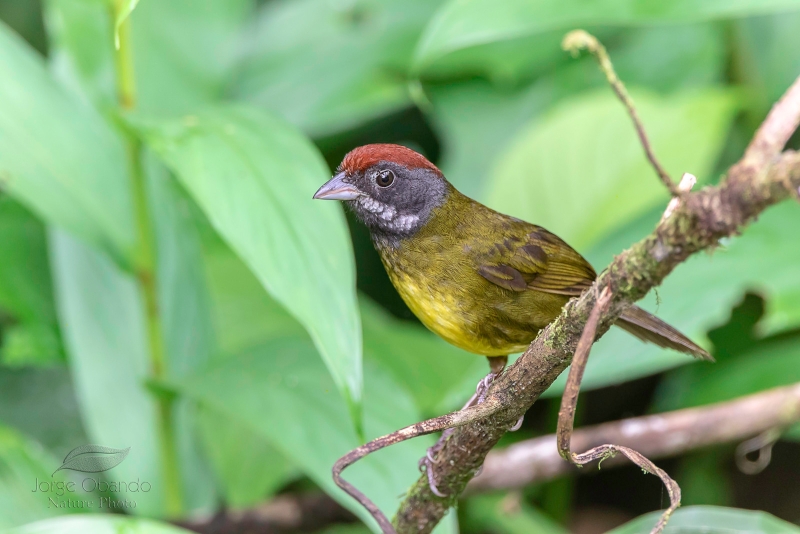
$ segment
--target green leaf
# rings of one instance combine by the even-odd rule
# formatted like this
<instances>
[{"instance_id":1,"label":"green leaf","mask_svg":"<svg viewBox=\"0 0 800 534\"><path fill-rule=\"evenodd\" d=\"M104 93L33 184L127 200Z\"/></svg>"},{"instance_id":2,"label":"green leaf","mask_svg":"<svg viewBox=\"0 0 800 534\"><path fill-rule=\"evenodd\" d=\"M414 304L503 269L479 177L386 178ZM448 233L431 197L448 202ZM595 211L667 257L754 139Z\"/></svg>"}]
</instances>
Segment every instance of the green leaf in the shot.
<instances>
[{"instance_id":1,"label":"green leaf","mask_svg":"<svg viewBox=\"0 0 800 534\"><path fill-rule=\"evenodd\" d=\"M197 417L205 450L223 489L226 506L236 509L253 507L263 502L285 485L298 477L300 471L267 440L242 423L208 407L203 407Z\"/></svg>"},{"instance_id":2,"label":"green leaf","mask_svg":"<svg viewBox=\"0 0 800 534\"><path fill-rule=\"evenodd\" d=\"M800 25L800 13L783 13L783 14L749 18L736 22L737 59L740 64L737 69L757 98L759 118L778 100L797 77L800 70L800 34L797 30Z\"/></svg>"},{"instance_id":3,"label":"green leaf","mask_svg":"<svg viewBox=\"0 0 800 534\"><path fill-rule=\"evenodd\" d=\"M42 224L18 203L6 196L0 196L0 256L3 260L0 264L0 310L9 318L2 320L2 346L0 350L0 360L6 365L36 365L51 364L63 361L63 353L60 342L52 293L52 287L48 263L44 228Z\"/></svg>"},{"instance_id":4,"label":"green leaf","mask_svg":"<svg viewBox=\"0 0 800 534\"><path fill-rule=\"evenodd\" d=\"M580 251L611 230L618 227L668 199L668 194L647 161L628 116L611 91L603 90L565 100L543 119L534 122L524 130L498 160L489 185L487 204L497 210L538 224L557 234ZM634 98L654 150L669 173L677 180L685 171L706 179L715 163L736 110L733 95L717 90L706 91L663 98L636 92Z\"/></svg>"},{"instance_id":5,"label":"green leaf","mask_svg":"<svg viewBox=\"0 0 800 534\"><path fill-rule=\"evenodd\" d=\"M730 309L739 302L745 291L754 291L763 296L768 303L787 294L798 294L800 287L796 266L800 263L800 248L787 245L796 241L794 229L800 227L800 210L789 201L767 210L739 236L723 242L722 246L709 254L693 256L675 270L658 289L658 299L653 291L640 304L706 347L705 331L727 322ZM719 364L700 363L681 354L663 350L651 344L645 344L618 329L613 329L593 347L582 385L585 390L619 383L681 365L693 363L692 367L707 368L709 373L716 374ZM654 212L611 235L589 251L588 257L598 268L607 265L613 256L651 232L661 214L660 206ZM763 326L766 334L781 326L800 324L800 300L793 300L793 306L784 306L779 312L768 307ZM563 375L546 394L553 396L563 391Z\"/></svg>"},{"instance_id":6,"label":"green leaf","mask_svg":"<svg viewBox=\"0 0 800 534\"><path fill-rule=\"evenodd\" d=\"M730 400L771 388L800 382L800 335L778 337L759 342L743 354L721 361L714 367L694 366L679 370L671 374L659 388L654 403L655 410L663 411L703 405Z\"/></svg>"},{"instance_id":7,"label":"green leaf","mask_svg":"<svg viewBox=\"0 0 800 534\"><path fill-rule=\"evenodd\" d=\"M194 0L151 0L140 3L130 15L137 102L137 111L157 113L183 113L222 98L227 82L231 77L235 62L238 33L252 11L253 0L198 1ZM50 0L45 3L45 20L48 31L51 61L55 71L66 84L104 109L116 106L116 90L114 68L114 43L115 26L105 2L88 2L84 0ZM134 0L121 0L131 5Z\"/></svg>"},{"instance_id":8,"label":"green leaf","mask_svg":"<svg viewBox=\"0 0 800 534\"><path fill-rule=\"evenodd\" d=\"M608 49L619 77L628 85L641 86L664 93L693 88L720 86L728 81L726 71L729 60L726 44L726 26L724 22L713 21L706 23L672 24L664 26L648 26L618 29L618 42L610 41ZM594 57L583 56L594 71L597 82L607 87L606 79L597 67Z\"/></svg>"},{"instance_id":9,"label":"green leaf","mask_svg":"<svg viewBox=\"0 0 800 534\"><path fill-rule=\"evenodd\" d=\"M92 441L106 446L131 447L132 452L125 462L116 468L115 475L124 480L137 478L151 483L152 491L135 495L120 491L120 498L133 498L137 503L134 513L156 515L163 512L163 485L159 468L156 415L157 409L153 399L142 386L147 375L148 363L142 307L134 280L121 272L108 258L57 229L50 234L50 250L60 322L70 362L70 366L86 430Z\"/></svg>"},{"instance_id":10,"label":"green leaf","mask_svg":"<svg viewBox=\"0 0 800 534\"><path fill-rule=\"evenodd\" d=\"M87 533L98 534L189 534L192 532L169 524L146 519L133 518L122 515L106 515L94 514L92 515L81 515L70 517L61 517L40 521L9 530L6 534L83 534Z\"/></svg>"},{"instance_id":11,"label":"green leaf","mask_svg":"<svg viewBox=\"0 0 800 534\"><path fill-rule=\"evenodd\" d=\"M271 295L288 309L308 330L337 384L355 408L360 403L362 382L360 322L356 306L354 266L351 246L341 208L331 203L314 202L310 197L329 175L324 162L311 144L290 126L257 110L243 107L227 107L210 110L181 119L147 123L140 128L146 140L163 158L206 214L214 227L251 269Z\"/></svg>"},{"instance_id":12,"label":"green leaf","mask_svg":"<svg viewBox=\"0 0 800 534\"><path fill-rule=\"evenodd\" d=\"M476 383L489 371L484 359L467 353L447 343L423 327L392 318L386 311L362 294L359 298L364 340L364 356L381 364L413 397L420 411L425 415L438 415L464 403L473 391ZM218 333L221 353L217 356L223 358L280 337L303 337L303 328L283 307L270 297L245 265L223 244L209 243L205 261L214 304L215 329Z\"/></svg>"},{"instance_id":13,"label":"green leaf","mask_svg":"<svg viewBox=\"0 0 800 534\"><path fill-rule=\"evenodd\" d=\"M488 367L483 358L454 347L424 328L395 319L365 296L360 301L363 321L365 358L378 362L400 383L410 392L422 414L434 416L465 402L471 395L478 380L488 373ZM478 368L477 376L473 371Z\"/></svg>"},{"instance_id":14,"label":"green leaf","mask_svg":"<svg viewBox=\"0 0 800 534\"><path fill-rule=\"evenodd\" d=\"M692 506L678 509L671 517L663 533L668 534L788 534L800 532L800 527L779 519L765 512L710 506ZM613 530L608 534L644 534L649 533L661 515L662 511L656 511L638 518Z\"/></svg>"},{"instance_id":15,"label":"green leaf","mask_svg":"<svg viewBox=\"0 0 800 534\"><path fill-rule=\"evenodd\" d=\"M554 77L548 77L520 90L500 90L483 80L479 80L435 86L428 89L432 103L431 119L443 137L443 155L439 165L448 179L464 194L482 201L486 198L490 170L499 155L505 151L518 132L534 117L542 113L561 92L560 84L554 83Z\"/></svg>"},{"instance_id":16,"label":"green leaf","mask_svg":"<svg viewBox=\"0 0 800 534\"><path fill-rule=\"evenodd\" d=\"M114 39L116 48L119 49L119 31L121 26L130 15L138 4L139 0L116 0L117 8L115 23Z\"/></svg>"},{"instance_id":17,"label":"green leaf","mask_svg":"<svg viewBox=\"0 0 800 534\"><path fill-rule=\"evenodd\" d=\"M216 350L210 299L203 270L201 245L195 222L191 216L192 203L180 186L153 154L148 153L144 156L149 209L153 219L156 236L157 269L156 278L161 326L163 330L167 356L167 373L172 376L182 376L202 366ZM174 405L177 445L180 456L185 498L190 508L210 508L216 500L215 489L197 438L195 407L180 398Z\"/></svg>"},{"instance_id":18,"label":"green leaf","mask_svg":"<svg viewBox=\"0 0 800 534\"><path fill-rule=\"evenodd\" d=\"M331 2L327 0L283 0L269 3L262 7L254 27L247 35L245 56L232 86L233 95L282 116L312 135L324 135L356 126L368 120L410 105L406 77L414 46L425 24L439 4L440 0L360 0L344 3Z\"/></svg>"},{"instance_id":19,"label":"green leaf","mask_svg":"<svg viewBox=\"0 0 800 534\"><path fill-rule=\"evenodd\" d=\"M241 260L223 243L208 244L204 257L204 263L213 305L213 321L218 340L220 352L218 356L223 357L227 354L234 354L258 345L270 339L287 336L302 336L305 332L301 324L267 293L259 281Z\"/></svg>"},{"instance_id":20,"label":"green leaf","mask_svg":"<svg viewBox=\"0 0 800 534\"><path fill-rule=\"evenodd\" d=\"M800 8L798 0L686 0L679 2L653 2L646 0L601 0L590 2L579 0L555 1L510 0L500 3L489 0L449 0L437 12L426 28L417 46L414 59L414 71L421 72L448 55L463 51L480 54L480 50L473 52L473 48L516 40L558 30L566 30L589 25L627 26L660 23L698 22L786 11ZM507 49L498 46L495 54L483 54L483 60L488 62Z\"/></svg>"},{"instance_id":21,"label":"green leaf","mask_svg":"<svg viewBox=\"0 0 800 534\"><path fill-rule=\"evenodd\" d=\"M345 403L337 393L331 377L315 354L314 345L303 339L284 338L272 340L257 348L214 362L206 369L176 385L183 394L237 422L267 440L325 491L364 520L375 525L369 515L361 506L335 486L331 477L331 467L338 458L361 443L355 432ZM345 476L388 514L392 513L399 503L400 496L418 477L417 462L433 439L425 437L402 443L369 456L346 471ZM418 421L419 415L409 395L377 363L367 362L364 405L364 424L367 437L374 438Z\"/></svg>"},{"instance_id":22,"label":"green leaf","mask_svg":"<svg viewBox=\"0 0 800 534\"><path fill-rule=\"evenodd\" d=\"M430 117L443 139L443 153L439 164L450 181L466 194L484 201L491 167L524 127L528 127L554 104L582 91L597 87L610 91L593 58L585 56L576 60L563 53L566 63L550 74L538 76L533 83L520 87L511 87L501 83L491 84L482 79L431 85L425 89L433 104ZM722 81L726 61L723 33L717 24L694 24L665 27L633 28L618 31L609 45L609 52L622 79L633 86L639 85L661 92L705 86ZM537 71L527 70L526 78L535 75Z\"/></svg>"},{"instance_id":23,"label":"green leaf","mask_svg":"<svg viewBox=\"0 0 800 534\"><path fill-rule=\"evenodd\" d=\"M51 237L51 256L56 282L60 321L70 357L71 368L88 433L94 442L107 446L131 447L131 455L116 469L124 476L150 481L154 491L136 495L135 513L157 515L164 512L156 415L154 399L144 386L150 367L143 318L143 305L133 278L117 269L106 257L65 235L58 232ZM157 276L160 318L166 344L168 376L182 376L204 363L213 349L212 327L204 285L199 244L187 212L187 200L163 168L153 158L146 158L148 200L154 221L158 254ZM187 509L210 507L216 497L194 436L192 405L179 400L174 406L175 433ZM118 410L108 410L108 399L124 398Z\"/></svg>"},{"instance_id":24,"label":"green leaf","mask_svg":"<svg viewBox=\"0 0 800 534\"><path fill-rule=\"evenodd\" d=\"M35 217L17 202L4 195L0 199L0 256L3 260L0 264L0 307L13 312L16 318L23 320L37 320L51 324L55 322L55 313L48 265L44 227Z\"/></svg>"},{"instance_id":25,"label":"green leaf","mask_svg":"<svg viewBox=\"0 0 800 534\"><path fill-rule=\"evenodd\" d=\"M205 277L200 239L195 223L190 214L193 207L190 199L162 164L156 160L152 153L145 156L147 177L148 205L153 216L156 234L157 270L156 276L161 318L166 340L170 372L179 375L185 374L204 363L217 348L212 323L211 304Z\"/></svg>"},{"instance_id":26,"label":"green leaf","mask_svg":"<svg viewBox=\"0 0 800 534\"><path fill-rule=\"evenodd\" d=\"M0 424L0 528L4 529L14 527L32 521L71 512L72 510L53 509L49 505L48 496L56 497L55 493L37 493L31 490L40 481L64 484L64 479L61 474L51 477L53 466L58 466L58 461L43 449L39 444L8 427Z\"/></svg>"},{"instance_id":27,"label":"green leaf","mask_svg":"<svg viewBox=\"0 0 800 534\"><path fill-rule=\"evenodd\" d=\"M0 178L6 191L46 221L68 230L86 241L104 249L122 264L126 264L133 244L133 217L129 200L124 151L120 140L95 110L70 95L55 83L45 69L41 59L4 25L0 23L0 116Z\"/></svg>"}]
</instances>

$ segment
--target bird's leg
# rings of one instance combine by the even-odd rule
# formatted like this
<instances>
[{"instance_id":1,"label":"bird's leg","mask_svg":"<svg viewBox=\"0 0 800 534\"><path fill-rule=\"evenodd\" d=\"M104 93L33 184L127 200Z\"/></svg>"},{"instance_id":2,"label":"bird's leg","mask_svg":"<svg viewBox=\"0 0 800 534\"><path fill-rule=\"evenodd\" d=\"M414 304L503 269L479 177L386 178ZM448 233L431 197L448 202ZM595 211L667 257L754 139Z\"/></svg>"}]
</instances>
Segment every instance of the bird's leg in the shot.
<instances>
[{"instance_id":1,"label":"bird's leg","mask_svg":"<svg viewBox=\"0 0 800 534\"><path fill-rule=\"evenodd\" d=\"M486 356L490 367L490 373L479 382L476 391L478 398L476 404L481 404L485 399L486 392L491 384L503 371L507 363L508 357L506 356Z\"/></svg>"},{"instance_id":2,"label":"bird's leg","mask_svg":"<svg viewBox=\"0 0 800 534\"><path fill-rule=\"evenodd\" d=\"M490 385L503 371L507 363L508 356L487 356L490 368L490 373L478 382L475 393L462 408L463 410L482 403L485 399L486 393ZM425 457L421 458L418 464L421 471L425 471L427 475L430 489L436 495L443 498L447 496L438 490L432 467L436 461L436 457L450 436L454 432L454 428L450 428L443 431L441 436L437 442L427 450ZM509 430L514 431L519 429L522 423L524 416ZM481 466L475 476L480 473Z\"/></svg>"}]
</instances>

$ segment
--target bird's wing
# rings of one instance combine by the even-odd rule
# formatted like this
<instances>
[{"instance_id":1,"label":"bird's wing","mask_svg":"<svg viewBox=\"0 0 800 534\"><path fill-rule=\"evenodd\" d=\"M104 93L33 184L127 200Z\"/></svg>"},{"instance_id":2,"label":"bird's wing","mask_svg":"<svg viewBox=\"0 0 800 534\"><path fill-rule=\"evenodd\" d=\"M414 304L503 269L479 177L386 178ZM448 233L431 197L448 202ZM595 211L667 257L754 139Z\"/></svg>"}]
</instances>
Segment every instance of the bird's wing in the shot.
<instances>
[{"instance_id":1,"label":"bird's wing","mask_svg":"<svg viewBox=\"0 0 800 534\"><path fill-rule=\"evenodd\" d=\"M525 232L519 237L505 238L503 242L495 245L482 257L478 269L481 276L500 287L519 292L531 289L548 293L576 296L591 285L596 276L594 269L583 257L558 237L542 228L525 223Z\"/></svg>"}]
</instances>

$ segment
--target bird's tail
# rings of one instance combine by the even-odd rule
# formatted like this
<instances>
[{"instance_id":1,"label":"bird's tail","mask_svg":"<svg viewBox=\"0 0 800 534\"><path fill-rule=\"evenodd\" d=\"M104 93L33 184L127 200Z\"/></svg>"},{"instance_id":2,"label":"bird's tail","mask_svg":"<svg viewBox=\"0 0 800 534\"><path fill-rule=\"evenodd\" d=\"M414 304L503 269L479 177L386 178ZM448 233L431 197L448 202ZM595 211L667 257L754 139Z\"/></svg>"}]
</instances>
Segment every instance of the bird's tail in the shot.
<instances>
[{"instance_id":1,"label":"bird's tail","mask_svg":"<svg viewBox=\"0 0 800 534\"><path fill-rule=\"evenodd\" d=\"M615 324L643 341L651 342L661 347L670 348L703 360L714 361L713 357L706 351L697 345L679 331L650 313L633 305L624 312Z\"/></svg>"}]
</instances>

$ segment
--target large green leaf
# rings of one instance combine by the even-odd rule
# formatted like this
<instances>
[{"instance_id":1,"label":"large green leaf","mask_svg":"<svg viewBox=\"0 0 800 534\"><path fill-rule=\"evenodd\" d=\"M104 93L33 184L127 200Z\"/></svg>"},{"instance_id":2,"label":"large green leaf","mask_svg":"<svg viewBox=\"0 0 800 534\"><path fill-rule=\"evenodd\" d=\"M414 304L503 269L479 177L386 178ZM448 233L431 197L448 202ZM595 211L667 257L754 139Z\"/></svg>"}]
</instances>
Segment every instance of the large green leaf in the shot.
<instances>
[{"instance_id":1,"label":"large green leaf","mask_svg":"<svg viewBox=\"0 0 800 534\"><path fill-rule=\"evenodd\" d=\"M365 358L380 362L412 395L424 415L440 415L442 411L452 409L452 402L463 404L471 395L478 379L486 375L489 370L484 358L466 352L451 345L419 326L395 319L364 296L361 300L361 307L364 324L364 336Z\"/></svg>"},{"instance_id":2,"label":"large green leaf","mask_svg":"<svg viewBox=\"0 0 800 534\"><path fill-rule=\"evenodd\" d=\"M178 375L185 374L205 362L216 349L212 323L210 299L207 289L200 240L194 221L190 215L191 201L163 165L148 153L146 160L148 195L148 204L153 215L156 234L157 270L156 276L161 318L167 345L169 372Z\"/></svg>"},{"instance_id":3,"label":"large green leaf","mask_svg":"<svg viewBox=\"0 0 800 534\"><path fill-rule=\"evenodd\" d=\"M168 524L146 519L133 518L122 515L98 515L82 515L70 517L62 517L40 521L10 530L4 534L121 534L191 534L191 531Z\"/></svg>"},{"instance_id":4,"label":"large green leaf","mask_svg":"<svg viewBox=\"0 0 800 534\"><path fill-rule=\"evenodd\" d=\"M167 356L167 373L172 376L182 376L202 366L216 350L210 299L207 290L200 243L194 221L190 215L191 201L163 165L154 158L152 154L145 156L148 192L148 205L152 214L156 234L157 270L156 276L161 326L163 330ZM215 492L211 476L200 450L195 418L195 406L178 398L174 404L177 445L181 458L181 472L187 501L192 508L213 506Z\"/></svg>"},{"instance_id":5,"label":"large green leaf","mask_svg":"<svg viewBox=\"0 0 800 534\"><path fill-rule=\"evenodd\" d=\"M478 382L489 370L483 358L467 353L445 342L424 328L395 319L362 294L359 301L363 327L365 359L379 362L413 397L423 415L438 415L464 403ZM221 357L254 347L277 337L303 335L302 326L268 295L240 259L222 245L211 244L205 260L214 302L215 327L220 339Z\"/></svg>"},{"instance_id":6,"label":"large green leaf","mask_svg":"<svg viewBox=\"0 0 800 534\"><path fill-rule=\"evenodd\" d=\"M0 309L7 318L1 319L2 341L0 348L0 359L5 365L44 364L64 361L57 325L48 262L44 226L18 203L3 194L0 198L0 257L4 258L0 263Z\"/></svg>"},{"instance_id":7,"label":"large green leaf","mask_svg":"<svg viewBox=\"0 0 800 534\"><path fill-rule=\"evenodd\" d=\"M114 474L124 480L140 479L153 485L150 492L134 494L120 493L121 498L133 498L138 505L132 511L139 514L158 515L163 512L164 499L157 440L156 403L143 386L148 373L148 363L143 316L143 308L134 280L120 271L107 257L60 231L52 231L50 235L50 253L55 282L59 316L84 425L92 441L100 445L118 448L132 448L125 461L114 470Z\"/></svg>"},{"instance_id":8,"label":"large green leaf","mask_svg":"<svg viewBox=\"0 0 800 534\"><path fill-rule=\"evenodd\" d=\"M158 113L182 113L222 98L225 86L234 66L237 34L253 7L252 0L153 0L139 3L130 15L137 104L137 110ZM105 2L88 2L84 0L46 0L45 14L50 40L51 60L58 75L75 89L103 107L113 107L116 102L116 89L114 73L114 41L115 23Z\"/></svg>"},{"instance_id":9,"label":"large green leaf","mask_svg":"<svg viewBox=\"0 0 800 534\"><path fill-rule=\"evenodd\" d=\"M321 135L348 128L410 104L406 76L414 46L426 22L440 2L436 0L358 0L344 4L323 0L283 0L268 3L262 8L254 28L247 34L245 58L231 89L234 95L278 114L312 134Z\"/></svg>"},{"instance_id":10,"label":"large green leaf","mask_svg":"<svg viewBox=\"0 0 800 534\"><path fill-rule=\"evenodd\" d=\"M737 59L740 63L738 71L753 91L759 106L758 113L764 113L774 102L779 99L800 73L800 12L749 18L736 22L736 31Z\"/></svg>"},{"instance_id":11,"label":"large green leaf","mask_svg":"<svg viewBox=\"0 0 800 534\"><path fill-rule=\"evenodd\" d=\"M498 158L524 127L529 128L554 104L584 90L601 86L610 92L593 58L585 57L575 60L565 53L559 52L567 63L549 74L537 77L533 83L520 88L474 80L434 85L425 88L433 104L430 117L443 140L443 153L440 166L451 181L464 193L484 201L490 172ZM609 44L609 52L622 79L629 84L642 86L654 91L665 92L706 86L721 82L726 60L723 35L719 25L710 23L664 27L633 28L621 30Z\"/></svg>"},{"instance_id":12,"label":"large green leaf","mask_svg":"<svg viewBox=\"0 0 800 534\"><path fill-rule=\"evenodd\" d=\"M674 371L659 388L654 408L659 411L665 411L714 403L729 400L775 387L800 382L800 334L762 341L744 353L733 358L723 360L713 367L693 366Z\"/></svg>"},{"instance_id":13,"label":"large green leaf","mask_svg":"<svg viewBox=\"0 0 800 534\"><path fill-rule=\"evenodd\" d=\"M55 232L51 236L51 257L56 283L60 322L69 354L70 366L87 432L96 443L117 448L131 447L131 453L117 469L123 476L151 481L153 492L136 494L136 513L155 515L164 514L156 412L153 395L144 388L150 372L142 301L133 278L122 272L103 255L63 233ZM166 370L169 376L182 376L204 362L213 349L212 327L204 285L199 246L181 192L158 163L148 158L147 173L148 197L154 220L158 250L158 269L159 307L167 355ZM192 405L178 400L174 405L175 433L187 509L209 507L214 500L213 485L201 459L194 433ZM124 399L111 407L109 399Z\"/></svg>"},{"instance_id":14,"label":"large green leaf","mask_svg":"<svg viewBox=\"0 0 800 534\"><path fill-rule=\"evenodd\" d=\"M262 436L253 431L251 427L231 418L226 414L205 406L200 409L197 421L199 425L205 451L213 467L225 499L226 506L234 509L254 507L263 502L283 486L299 476L299 471L294 465Z\"/></svg>"},{"instance_id":15,"label":"large green leaf","mask_svg":"<svg viewBox=\"0 0 800 534\"><path fill-rule=\"evenodd\" d=\"M671 517L664 532L668 534L789 534L800 532L800 527L779 519L765 512L710 506L693 506L678 509ZM608 534L645 534L650 532L662 512L658 511L643 516L613 530Z\"/></svg>"},{"instance_id":16,"label":"large green leaf","mask_svg":"<svg viewBox=\"0 0 800 534\"><path fill-rule=\"evenodd\" d=\"M603 90L565 100L546 117L521 132L505 153L498 160L488 188L487 204L498 210L543 226L557 234L580 251L611 230L640 215L657 203L667 201L668 194L648 163L628 117L611 91ZM647 126L652 146L667 170L676 178L686 171L706 179L715 163L736 109L732 96L716 89L666 98L658 97L645 93L633 93L640 115Z\"/></svg>"},{"instance_id":17,"label":"large green leaf","mask_svg":"<svg viewBox=\"0 0 800 534\"><path fill-rule=\"evenodd\" d=\"M308 340L293 338L273 339L257 348L217 361L201 372L176 385L183 394L245 426L271 443L323 489L370 524L374 524L364 509L334 485L330 469L337 459L360 444L349 417L347 406L338 394L329 374L316 356L314 347ZM416 463L432 440L429 436L397 445L368 457L348 470L345 476L390 515L399 503L399 496L418 478ZM410 396L377 364L367 362L364 405L364 422L366 437L374 438L420 420Z\"/></svg>"},{"instance_id":18,"label":"large green leaf","mask_svg":"<svg viewBox=\"0 0 800 534\"><path fill-rule=\"evenodd\" d=\"M426 415L437 415L465 402L474 388L478 378L467 382L463 379L476 365L481 378L487 371L485 359L461 352L422 328L390 318L386 312L362 296L360 304L363 320L365 361L375 363L391 375L394 381L403 386L403 396L411 394L420 412ZM307 339L307 335L297 321L267 293L239 258L222 243L207 242L206 263L214 306L215 326L219 336L221 351L216 358L223 360L273 342L277 338L293 337ZM240 506L263 498L297 470L291 457L279 452L261 432L254 430L252 425L233 420L224 412L204 406L204 411L210 413L203 421L205 442L229 504ZM367 390L387 398L377 402L390 402L395 389L384 391L377 387ZM441 401L450 390L456 390L446 404ZM298 406L298 416L305 420L305 407ZM249 459L259 454L258 467ZM329 472L325 471L314 476L327 477ZM368 373L365 379L368 386L372 379ZM261 387L256 380L250 387ZM305 357L318 358L310 352Z\"/></svg>"},{"instance_id":19,"label":"large green leaf","mask_svg":"<svg viewBox=\"0 0 800 534\"><path fill-rule=\"evenodd\" d=\"M562 84L554 83L554 78L548 77L520 90L500 90L484 80L475 80L431 87L429 91L432 103L431 118L443 140L443 155L439 165L451 183L468 196L484 201L486 196L491 168L498 156L506 150L509 143L530 120L545 111L562 92Z\"/></svg>"},{"instance_id":20,"label":"large green leaf","mask_svg":"<svg viewBox=\"0 0 800 534\"><path fill-rule=\"evenodd\" d=\"M258 280L242 261L223 243L209 243L203 259L213 302L213 322L218 339L220 352L218 356L223 357L228 354L234 354L261 344L272 338L286 336L302 336L304 332L302 325L268 294Z\"/></svg>"},{"instance_id":21,"label":"large green leaf","mask_svg":"<svg viewBox=\"0 0 800 534\"><path fill-rule=\"evenodd\" d=\"M132 211L128 196L129 189L125 169L125 157L121 141L96 111L70 95L54 82L46 70L41 58L0 22L0 117L0 176L4 189L46 221L66 229L85 240L106 250L122 263L127 262L134 238Z\"/></svg>"},{"instance_id":22,"label":"large green leaf","mask_svg":"<svg viewBox=\"0 0 800 534\"><path fill-rule=\"evenodd\" d=\"M340 389L356 407L360 402L362 382L361 365L361 331L355 295L354 265L351 246L341 208L333 203L313 202L311 196L329 175L323 160L310 143L289 125L255 109L243 107L228 107L215 109L180 119L146 123L141 131L152 148L162 156L206 214L214 227L253 271L265 288L299 320L309 332Z\"/></svg>"},{"instance_id":23,"label":"large green leaf","mask_svg":"<svg viewBox=\"0 0 800 534\"><path fill-rule=\"evenodd\" d=\"M798 9L800 4L797 0L684 0L676 2L654 2L647 0L599 0L592 2L578 0L558 1L510 0L499 3L492 0L449 0L439 10L426 28L415 50L415 69L420 72L450 54L467 50L480 56L486 64L505 51L506 47L496 47L494 54L481 53L478 47L525 38L556 30L565 30L588 25L626 26L663 23L698 22L715 19L739 17ZM557 41L550 45L557 46Z\"/></svg>"},{"instance_id":24,"label":"large green leaf","mask_svg":"<svg viewBox=\"0 0 800 534\"><path fill-rule=\"evenodd\" d=\"M794 229L800 226L800 209L793 203L787 202L768 209L740 236L725 241L721 247L711 253L693 256L669 275L657 292L651 292L640 304L705 346L705 331L727 322L731 308L739 302L745 291L753 291L763 296L768 303L762 327L765 334L800 322L800 298L785 299L781 309L774 309L768 304L785 296L800 294L800 283L796 267L800 262L800 248L789 245L796 241ZM593 348L583 381L584 388L594 388L618 383L680 365L694 362L694 366L707 368L710 373L716 373L717 364L698 362L686 356L643 343L618 329L612 329ZM589 251L588 257L598 268L607 265L615 255L651 231L660 216L659 210L611 235ZM563 375L546 394L551 395L560 394L565 379Z\"/></svg>"}]
</instances>

